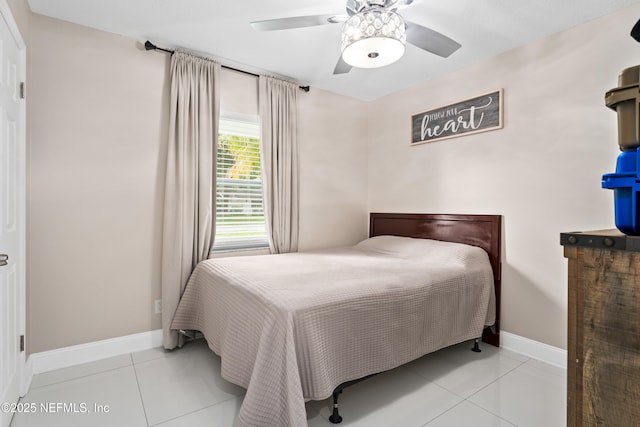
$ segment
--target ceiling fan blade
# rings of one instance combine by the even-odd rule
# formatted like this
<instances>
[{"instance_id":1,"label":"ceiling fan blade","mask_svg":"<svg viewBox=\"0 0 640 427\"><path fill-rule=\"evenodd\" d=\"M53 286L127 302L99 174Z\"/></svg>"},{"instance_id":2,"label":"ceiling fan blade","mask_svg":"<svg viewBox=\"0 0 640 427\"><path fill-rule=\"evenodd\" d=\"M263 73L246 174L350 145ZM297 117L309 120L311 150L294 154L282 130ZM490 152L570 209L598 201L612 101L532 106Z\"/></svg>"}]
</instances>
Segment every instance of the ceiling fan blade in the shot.
<instances>
[{"instance_id":1,"label":"ceiling fan blade","mask_svg":"<svg viewBox=\"0 0 640 427\"><path fill-rule=\"evenodd\" d=\"M352 68L352 66L348 64L343 60L342 55L341 55L334 69L334 70L333 74L336 75L349 73Z\"/></svg>"},{"instance_id":2,"label":"ceiling fan blade","mask_svg":"<svg viewBox=\"0 0 640 427\"><path fill-rule=\"evenodd\" d=\"M312 15L310 16L301 16L275 19L250 22L253 28L258 31L266 31L281 30L299 28L330 24L339 21L331 21L336 15Z\"/></svg>"},{"instance_id":3,"label":"ceiling fan blade","mask_svg":"<svg viewBox=\"0 0 640 427\"><path fill-rule=\"evenodd\" d=\"M410 21L406 21L406 31L407 41L421 49L445 58L449 56L461 47L461 44L442 34L434 30L425 27Z\"/></svg>"}]
</instances>

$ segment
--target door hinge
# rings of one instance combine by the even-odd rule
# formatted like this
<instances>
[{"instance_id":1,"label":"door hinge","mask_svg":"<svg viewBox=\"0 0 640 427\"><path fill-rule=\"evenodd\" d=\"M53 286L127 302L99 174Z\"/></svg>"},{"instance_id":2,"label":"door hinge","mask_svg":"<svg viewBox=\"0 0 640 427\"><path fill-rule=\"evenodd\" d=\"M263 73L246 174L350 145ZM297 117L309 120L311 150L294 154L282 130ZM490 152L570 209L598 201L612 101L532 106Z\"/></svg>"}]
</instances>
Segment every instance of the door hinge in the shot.
<instances>
[{"instance_id":1,"label":"door hinge","mask_svg":"<svg viewBox=\"0 0 640 427\"><path fill-rule=\"evenodd\" d=\"M24 352L25 350L25 344L24 340L25 336L23 335L21 335L20 338L20 352Z\"/></svg>"},{"instance_id":2,"label":"door hinge","mask_svg":"<svg viewBox=\"0 0 640 427\"><path fill-rule=\"evenodd\" d=\"M25 99L25 82L20 82L20 90L19 88L20 94L20 99Z\"/></svg>"}]
</instances>

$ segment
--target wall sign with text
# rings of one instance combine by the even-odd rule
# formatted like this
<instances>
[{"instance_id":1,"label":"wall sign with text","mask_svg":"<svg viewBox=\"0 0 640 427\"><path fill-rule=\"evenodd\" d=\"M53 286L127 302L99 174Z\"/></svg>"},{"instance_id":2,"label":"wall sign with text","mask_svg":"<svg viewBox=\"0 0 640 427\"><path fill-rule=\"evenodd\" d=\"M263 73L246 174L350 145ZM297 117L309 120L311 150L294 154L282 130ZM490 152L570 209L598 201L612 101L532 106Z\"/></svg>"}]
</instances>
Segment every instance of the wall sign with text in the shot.
<instances>
[{"instance_id":1,"label":"wall sign with text","mask_svg":"<svg viewBox=\"0 0 640 427\"><path fill-rule=\"evenodd\" d=\"M503 128L503 89L490 93L421 113L412 116L412 138L411 145L415 145L429 142Z\"/></svg>"}]
</instances>

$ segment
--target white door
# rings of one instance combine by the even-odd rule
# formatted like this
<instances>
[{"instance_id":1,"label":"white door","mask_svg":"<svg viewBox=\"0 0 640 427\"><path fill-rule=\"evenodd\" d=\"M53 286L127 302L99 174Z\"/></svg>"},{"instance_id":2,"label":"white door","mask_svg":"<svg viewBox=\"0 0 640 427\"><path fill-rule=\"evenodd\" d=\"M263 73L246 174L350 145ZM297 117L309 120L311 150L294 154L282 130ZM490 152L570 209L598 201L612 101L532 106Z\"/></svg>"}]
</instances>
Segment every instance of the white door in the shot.
<instances>
[{"instance_id":1,"label":"white door","mask_svg":"<svg viewBox=\"0 0 640 427\"><path fill-rule=\"evenodd\" d=\"M20 347L20 337L24 334L25 324L25 126L24 101L20 99L20 82L24 81L25 69L25 53L24 44L6 2L2 1L0 5L0 95L0 403L16 403L23 390L23 374L25 362L25 354ZM8 427L12 415L4 406L0 412L0 427Z\"/></svg>"}]
</instances>

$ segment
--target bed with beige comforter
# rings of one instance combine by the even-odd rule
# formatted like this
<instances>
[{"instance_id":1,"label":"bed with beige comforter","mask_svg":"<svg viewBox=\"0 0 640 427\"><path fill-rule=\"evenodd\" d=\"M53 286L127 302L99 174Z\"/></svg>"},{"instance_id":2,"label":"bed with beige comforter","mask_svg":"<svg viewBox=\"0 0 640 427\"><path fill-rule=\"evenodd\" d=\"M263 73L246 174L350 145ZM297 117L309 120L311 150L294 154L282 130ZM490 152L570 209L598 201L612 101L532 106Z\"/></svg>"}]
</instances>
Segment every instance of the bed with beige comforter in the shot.
<instances>
[{"instance_id":1,"label":"bed with beige comforter","mask_svg":"<svg viewBox=\"0 0 640 427\"><path fill-rule=\"evenodd\" d=\"M305 400L323 400L341 383L394 368L441 348L481 336L484 326L494 323L495 301L492 270L486 252L478 247L432 240L390 236L377 236L350 247L301 253L213 259L201 262L191 276L172 323L173 329L202 331L212 351L221 356L223 378L248 389L237 420L240 426L306 426Z\"/></svg>"}]
</instances>

